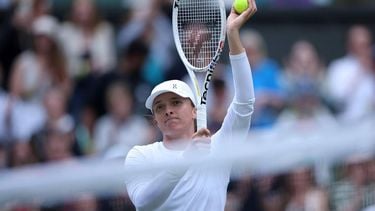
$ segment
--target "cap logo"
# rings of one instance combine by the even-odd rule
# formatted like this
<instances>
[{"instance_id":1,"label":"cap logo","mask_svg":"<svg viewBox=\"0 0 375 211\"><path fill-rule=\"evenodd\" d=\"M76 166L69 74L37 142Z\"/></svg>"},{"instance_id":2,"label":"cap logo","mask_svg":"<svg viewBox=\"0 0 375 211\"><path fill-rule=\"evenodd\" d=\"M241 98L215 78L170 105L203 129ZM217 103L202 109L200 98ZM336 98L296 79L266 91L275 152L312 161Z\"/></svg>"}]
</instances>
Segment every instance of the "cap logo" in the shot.
<instances>
[{"instance_id":1,"label":"cap logo","mask_svg":"<svg viewBox=\"0 0 375 211\"><path fill-rule=\"evenodd\" d=\"M172 87L173 89L177 89L177 84L173 84Z\"/></svg>"}]
</instances>

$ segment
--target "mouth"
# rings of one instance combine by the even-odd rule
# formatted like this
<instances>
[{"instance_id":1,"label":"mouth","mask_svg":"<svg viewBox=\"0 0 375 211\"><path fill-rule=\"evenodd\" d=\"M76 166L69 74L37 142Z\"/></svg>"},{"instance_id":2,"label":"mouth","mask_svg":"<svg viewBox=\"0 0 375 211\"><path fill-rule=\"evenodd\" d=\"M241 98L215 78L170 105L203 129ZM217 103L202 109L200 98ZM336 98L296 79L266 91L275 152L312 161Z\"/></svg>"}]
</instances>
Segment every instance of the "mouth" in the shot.
<instances>
[{"instance_id":1,"label":"mouth","mask_svg":"<svg viewBox=\"0 0 375 211\"><path fill-rule=\"evenodd\" d=\"M165 124L166 124L172 121L177 120L179 119L176 117L171 117L173 118L169 118L165 120Z\"/></svg>"}]
</instances>

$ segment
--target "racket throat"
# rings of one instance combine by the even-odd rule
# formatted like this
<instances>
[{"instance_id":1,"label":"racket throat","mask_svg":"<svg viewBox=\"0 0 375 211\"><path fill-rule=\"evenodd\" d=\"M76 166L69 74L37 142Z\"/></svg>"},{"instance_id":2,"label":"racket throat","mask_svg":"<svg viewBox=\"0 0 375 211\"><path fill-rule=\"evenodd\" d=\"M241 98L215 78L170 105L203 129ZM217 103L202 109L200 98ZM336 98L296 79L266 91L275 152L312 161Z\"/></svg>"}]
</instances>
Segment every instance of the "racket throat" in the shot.
<instances>
[{"instance_id":1,"label":"racket throat","mask_svg":"<svg viewBox=\"0 0 375 211\"><path fill-rule=\"evenodd\" d=\"M200 103L202 105L206 105L207 103L207 95L210 81L212 80L213 70L213 68L209 68L208 70L205 78L205 82L203 86L203 91Z\"/></svg>"},{"instance_id":2,"label":"racket throat","mask_svg":"<svg viewBox=\"0 0 375 211\"><path fill-rule=\"evenodd\" d=\"M203 91L200 103L202 105L206 105L207 101L207 94L209 86L210 81L211 82L213 74L213 72L215 68L220 57L221 50L219 52L212 60L212 61L209 66L207 72L205 79L205 82L203 86Z\"/></svg>"}]
</instances>

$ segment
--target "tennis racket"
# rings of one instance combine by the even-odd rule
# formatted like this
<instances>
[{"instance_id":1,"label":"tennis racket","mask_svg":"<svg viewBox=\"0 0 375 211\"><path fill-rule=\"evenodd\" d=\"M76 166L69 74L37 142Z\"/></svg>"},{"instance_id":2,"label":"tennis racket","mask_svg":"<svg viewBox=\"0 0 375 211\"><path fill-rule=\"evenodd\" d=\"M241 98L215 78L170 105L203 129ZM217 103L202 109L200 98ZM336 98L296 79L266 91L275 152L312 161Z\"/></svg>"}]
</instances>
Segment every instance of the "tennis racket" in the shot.
<instances>
[{"instance_id":1,"label":"tennis racket","mask_svg":"<svg viewBox=\"0 0 375 211\"><path fill-rule=\"evenodd\" d=\"M213 72L223 50L225 39L226 13L223 0L174 0L172 21L174 40L178 53L186 68L194 87L194 92L197 102L197 129L207 128L207 94L210 82L212 78ZM204 82L199 84L195 73L206 73Z\"/></svg>"}]
</instances>

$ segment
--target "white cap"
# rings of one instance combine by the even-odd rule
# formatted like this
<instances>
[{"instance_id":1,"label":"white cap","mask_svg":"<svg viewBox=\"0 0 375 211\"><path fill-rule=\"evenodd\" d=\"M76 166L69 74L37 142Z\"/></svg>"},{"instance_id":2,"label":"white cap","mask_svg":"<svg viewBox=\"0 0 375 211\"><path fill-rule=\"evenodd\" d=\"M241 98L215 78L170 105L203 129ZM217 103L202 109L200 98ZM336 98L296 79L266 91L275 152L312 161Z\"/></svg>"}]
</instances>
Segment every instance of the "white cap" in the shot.
<instances>
[{"instance_id":1,"label":"white cap","mask_svg":"<svg viewBox=\"0 0 375 211\"><path fill-rule=\"evenodd\" d=\"M164 93L171 92L176 94L184 98L190 98L190 99L196 107L196 102L195 97L191 89L185 82L178 80L170 80L159 84L153 89L150 95L147 99L145 104L146 108L150 109L152 112L152 107L154 99L158 96Z\"/></svg>"},{"instance_id":2,"label":"white cap","mask_svg":"<svg viewBox=\"0 0 375 211\"><path fill-rule=\"evenodd\" d=\"M53 39L55 39L57 35L58 25L58 21L53 17L48 15L44 15L40 17L39 17L33 22L32 26L32 30L34 34L39 35L45 35Z\"/></svg>"}]
</instances>

